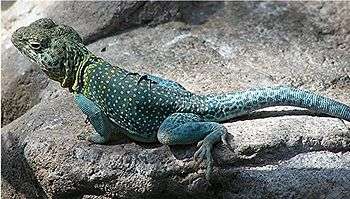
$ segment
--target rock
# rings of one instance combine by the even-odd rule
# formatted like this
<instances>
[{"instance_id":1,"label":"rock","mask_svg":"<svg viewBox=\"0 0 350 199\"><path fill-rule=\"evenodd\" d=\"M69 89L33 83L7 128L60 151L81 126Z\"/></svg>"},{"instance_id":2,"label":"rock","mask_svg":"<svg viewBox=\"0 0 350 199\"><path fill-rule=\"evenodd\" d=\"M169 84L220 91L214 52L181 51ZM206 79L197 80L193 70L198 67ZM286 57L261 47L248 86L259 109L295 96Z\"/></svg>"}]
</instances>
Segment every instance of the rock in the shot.
<instances>
[{"instance_id":1,"label":"rock","mask_svg":"<svg viewBox=\"0 0 350 199\"><path fill-rule=\"evenodd\" d=\"M350 157L349 152L344 153L320 152L311 152L309 153L303 153L296 156L287 161L282 162L277 165L269 165L254 167L245 167L243 172L239 174L235 181L236 184L230 184L226 186L230 187L231 185L233 191L224 193L225 198L256 198L257 196L261 196L271 198L350 198L350 190L349 181L350 183L349 160ZM237 181L240 186L237 186Z\"/></svg>"},{"instance_id":2,"label":"rock","mask_svg":"<svg viewBox=\"0 0 350 199\"><path fill-rule=\"evenodd\" d=\"M1 11L7 10L8 8L12 6L15 1L5 1L1 3Z\"/></svg>"},{"instance_id":3,"label":"rock","mask_svg":"<svg viewBox=\"0 0 350 199\"><path fill-rule=\"evenodd\" d=\"M172 20L181 19L182 13L186 6L193 4L189 2L156 2L148 1L140 2L142 1L134 2L121 1L101 2L76 2L67 2L63 4L59 2L55 3L47 9L46 15L60 23L70 24L73 27L79 32L87 43L89 43L107 35L122 31L129 28L146 24L154 25Z\"/></svg>"},{"instance_id":4,"label":"rock","mask_svg":"<svg viewBox=\"0 0 350 199\"><path fill-rule=\"evenodd\" d=\"M87 43L91 42L111 34L122 31L128 28L148 24L154 26L158 24L174 20L183 20L192 9L206 9L209 5L212 13L218 6L211 6L214 3L188 2L154 2L150 1L138 2L67 2L26 2L16 1L9 9L4 12L4 21L3 28L11 33L19 27L29 24L39 18L46 17L51 18L58 23L69 24L76 29ZM202 16L201 21L205 21L209 15Z\"/></svg>"},{"instance_id":5,"label":"rock","mask_svg":"<svg viewBox=\"0 0 350 199\"><path fill-rule=\"evenodd\" d=\"M192 146L167 147L156 144L144 144L125 139L106 145L92 145L84 139L92 127L84 123L85 117L76 106L71 95L51 82L40 96L42 101L18 119L4 127L1 134L2 145L2 189L9 197L30 198L65 198L69 197L90 198L281 198L350 198L350 123L299 109L287 107L270 108L224 123L231 135L230 141L235 147L234 153L220 144L214 149L215 167L210 184L204 179L205 164L195 169L191 157L196 148ZM212 3L199 6L203 12L182 12L186 22L172 22L150 27L140 27L94 42L87 47L113 64L138 72L157 74L177 81L193 92L199 93L220 92L266 85L287 84L305 88L349 104L350 81L347 64L350 60L348 50L347 35L349 2L226 2L218 4ZM344 47L339 47L336 43L344 43Z\"/></svg>"}]
</instances>

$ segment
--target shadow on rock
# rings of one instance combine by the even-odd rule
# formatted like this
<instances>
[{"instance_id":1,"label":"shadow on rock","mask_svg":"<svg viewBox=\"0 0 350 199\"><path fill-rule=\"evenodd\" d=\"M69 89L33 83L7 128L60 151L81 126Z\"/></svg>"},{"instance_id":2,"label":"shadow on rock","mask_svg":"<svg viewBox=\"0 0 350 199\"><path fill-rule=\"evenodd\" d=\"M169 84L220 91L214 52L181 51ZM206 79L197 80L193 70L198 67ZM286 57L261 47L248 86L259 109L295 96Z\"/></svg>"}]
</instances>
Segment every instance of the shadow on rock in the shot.
<instances>
[{"instance_id":1,"label":"shadow on rock","mask_svg":"<svg viewBox=\"0 0 350 199\"><path fill-rule=\"evenodd\" d=\"M282 110L280 111L263 111L253 112L244 116L243 116L226 121L228 122L243 121L248 120L261 119L273 117L290 116L308 116L327 117L332 117L326 114L319 113L313 112L309 110ZM335 117L333 117L333 118L337 118Z\"/></svg>"}]
</instances>

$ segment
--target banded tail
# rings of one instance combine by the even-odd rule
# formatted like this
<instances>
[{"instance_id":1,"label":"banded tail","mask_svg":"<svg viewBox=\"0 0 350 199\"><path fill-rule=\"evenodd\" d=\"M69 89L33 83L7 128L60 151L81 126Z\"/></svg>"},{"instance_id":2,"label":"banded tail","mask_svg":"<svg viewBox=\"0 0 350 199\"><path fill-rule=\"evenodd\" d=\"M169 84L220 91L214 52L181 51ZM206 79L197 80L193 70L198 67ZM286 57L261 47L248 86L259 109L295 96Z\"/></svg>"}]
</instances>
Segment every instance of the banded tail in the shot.
<instances>
[{"instance_id":1,"label":"banded tail","mask_svg":"<svg viewBox=\"0 0 350 199\"><path fill-rule=\"evenodd\" d=\"M331 99L309 92L285 86L278 86L276 87L270 87L247 90L248 91L230 93L218 95L210 95L206 96L207 107L203 116L207 119L213 121L223 121L237 117L262 108L276 106L292 106L305 108L317 112L340 118L345 120L350 121L350 108L349 106Z\"/></svg>"}]
</instances>

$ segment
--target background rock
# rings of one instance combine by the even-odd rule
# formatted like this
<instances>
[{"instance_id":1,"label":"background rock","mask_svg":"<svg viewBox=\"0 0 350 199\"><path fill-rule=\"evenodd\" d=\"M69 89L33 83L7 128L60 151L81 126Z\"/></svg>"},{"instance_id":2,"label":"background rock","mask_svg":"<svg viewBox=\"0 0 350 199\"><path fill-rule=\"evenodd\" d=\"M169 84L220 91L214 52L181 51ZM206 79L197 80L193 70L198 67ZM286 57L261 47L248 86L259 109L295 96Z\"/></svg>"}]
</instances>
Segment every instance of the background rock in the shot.
<instances>
[{"instance_id":1,"label":"background rock","mask_svg":"<svg viewBox=\"0 0 350 199\"><path fill-rule=\"evenodd\" d=\"M77 1L75 2L56 2L46 10L46 15L51 18L57 21L57 22L69 24L82 34L82 36L87 43L89 43L107 35L124 30L127 28L148 24L154 25L172 20L180 19L182 15L182 11L187 5L191 5L193 3L185 2L155 2L139 1L131 2L121 1L99 2L81 2Z\"/></svg>"},{"instance_id":2,"label":"background rock","mask_svg":"<svg viewBox=\"0 0 350 199\"><path fill-rule=\"evenodd\" d=\"M47 86L48 80L46 76L40 71L35 67L23 56L18 56L19 52L13 47L6 49L2 44L2 50L3 48L1 59L2 59L1 78L1 97L2 95L1 102L2 107L1 116L1 126L5 125L9 123L23 114L41 100L39 96L42 90Z\"/></svg>"},{"instance_id":3,"label":"background rock","mask_svg":"<svg viewBox=\"0 0 350 199\"><path fill-rule=\"evenodd\" d=\"M165 197L176 198L350 198L350 123L291 107L268 108L225 124L232 136L230 142L236 147L234 154L220 144L214 150L216 166L210 185L203 177L204 165L197 171L193 166L192 157L195 146L166 147L155 144L136 143L126 139L107 145L91 145L84 139L91 126L84 124L85 118L73 102L72 96L50 81L39 96L42 101L17 120L2 128L2 190L6 196L22 198L48 197L53 198L79 197L86 198L161 198ZM198 93L221 92L260 86L286 84L304 88L349 104L350 96L349 12L350 4L346 2L212 2L204 4L192 4L181 11L183 22L171 22L149 27L138 27L92 43L87 47L113 64L142 73L152 73L178 81L191 91ZM142 14L133 12L132 19L143 19ZM83 33L87 38L94 33ZM94 26L98 31L102 26Z\"/></svg>"},{"instance_id":4,"label":"background rock","mask_svg":"<svg viewBox=\"0 0 350 199\"><path fill-rule=\"evenodd\" d=\"M199 26L194 26L189 24L174 22L158 26L152 29L146 28L139 28L114 37L103 39L90 45L90 49L114 63L134 70L158 73L176 80L184 84L189 84L198 91L226 91L264 85L289 84L300 87L327 92L340 88L349 91L350 75L348 62L350 58L349 51L338 48L330 48L327 44L333 42L316 39L320 28L316 21L329 16L318 10L322 8L332 7L334 12L342 16L341 20L328 22L330 27L338 27L333 39L346 38L349 15L348 16L349 3L336 3L332 4L316 3L269 3L233 2L226 4L224 8L213 16L205 23ZM349 49L349 42L344 42L344 48ZM304 12L309 9L310 14Z\"/></svg>"}]
</instances>

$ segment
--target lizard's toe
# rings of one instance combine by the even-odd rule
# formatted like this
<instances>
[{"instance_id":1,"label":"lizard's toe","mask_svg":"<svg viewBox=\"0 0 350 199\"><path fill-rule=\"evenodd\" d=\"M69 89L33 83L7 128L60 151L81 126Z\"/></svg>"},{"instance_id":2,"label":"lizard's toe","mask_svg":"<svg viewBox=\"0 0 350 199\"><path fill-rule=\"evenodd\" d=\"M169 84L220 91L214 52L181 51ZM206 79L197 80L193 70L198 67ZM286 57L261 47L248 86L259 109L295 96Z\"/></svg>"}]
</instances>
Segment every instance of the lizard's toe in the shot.
<instances>
[{"instance_id":1,"label":"lizard's toe","mask_svg":"<svg viewBox=\"0 0 350 199\"><path fill-rule=\"evenodd\" d=\"M197 144L200 148L196 151L194 155L194 159L196 162L195 167L198 167L203 160L206 159L206 162L207 166L205 174L206 174L206 179L209 180L211 174L213 169L213 165L212 150L213 145L209 142L207 142L205 140L198 142L198 144Z\"/></svg>"},{"instance_id":2,"label":"lizard's toe","mask_svg":"<svg viewBox=\"0 0 350 199\"><path fill-rule=\"evenodd\" d=\"M88 142L89 141L92 143L100 144L104 144L108 142L109 140L106 138L95 132L96 133L94 133L88 138Z\"/></svg>"},{"instance_id":3,"label":"lizard's toe","mask_svg":"<svg viewBox=\"0 0 350 199\"><path fill-rule=\"evenodd\" d=\"M230 151L234 152L234 150L232 146L228 141L228 134L226 131L223 135L222 133L221 140L226 147L227 145L227 147Z\"/></svg>"}]
</instances>

